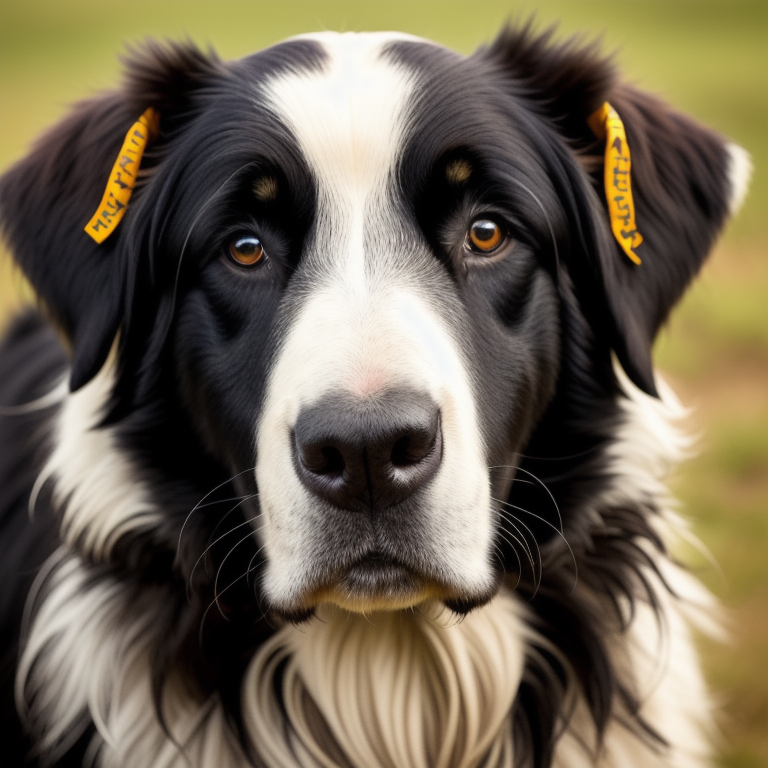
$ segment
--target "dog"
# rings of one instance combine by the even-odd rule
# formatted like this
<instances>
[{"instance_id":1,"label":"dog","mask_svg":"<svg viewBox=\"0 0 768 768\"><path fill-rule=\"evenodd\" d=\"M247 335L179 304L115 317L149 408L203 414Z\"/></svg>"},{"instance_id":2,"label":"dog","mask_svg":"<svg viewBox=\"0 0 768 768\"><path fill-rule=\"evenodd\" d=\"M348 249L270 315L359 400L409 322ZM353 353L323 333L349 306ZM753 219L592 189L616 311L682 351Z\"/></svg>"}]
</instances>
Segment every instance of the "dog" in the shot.
<instances>
[{"instance_id":1,"label":"dog","mask_svg":"<svg viewBox=\"0 0 768 768\"><path fill-rule=\"evenodd\" d=\"M0 180L1 225L13 256L39 297L39 309L22 314L8 329L2 349L0 459L3 761L9 765L181 768L185 766L488 768L704 766L710 757L711 706L690 634L717 629L716 602L669 552L684 529L663 486L668 468L686 455L687 443L674 424L681 408L652 368L652 341L745 193L750 162L743 150L624 81L596 48L523 27L505 29L494 42L466 58L425 40L392 33L308 34L231 63L185 44L148 42L128 54L121 87L79 104Z\"/></svg>"}]
</instances>

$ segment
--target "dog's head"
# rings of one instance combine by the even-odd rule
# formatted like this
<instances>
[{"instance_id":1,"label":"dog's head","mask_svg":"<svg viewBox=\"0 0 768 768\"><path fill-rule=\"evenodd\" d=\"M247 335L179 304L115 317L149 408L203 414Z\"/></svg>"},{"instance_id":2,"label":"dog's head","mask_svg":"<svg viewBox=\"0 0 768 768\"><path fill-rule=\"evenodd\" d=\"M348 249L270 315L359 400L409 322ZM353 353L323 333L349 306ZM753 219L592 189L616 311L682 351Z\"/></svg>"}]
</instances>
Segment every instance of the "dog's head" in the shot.
<instances>
[{"instance_id":1,"label":"dog's head","mask_svg":"<svg viewBox=\"0 0 768 768\"><path fill-rule=\"evenodd\" d=\"M655 394L650 352L657 330L699 267L739 193L743 161L723 139L621 82L592 48L555 45L526 31L507 33L468 59L425 41L388 34L317 35L295 39L236 62L224 63L189 46L147 46L130 57L123 88L82 104L3 179L0 198L5 231L17 259L72 350L71 387L77 391L96 375L119 338L113 391L105 420L117 424L141 410L145 432L163 433L165 444L218 467L257 494L258 536L265 560L261 587L272 609L298 617L325 600L356 610L409 607L431 597L464 611L492 597L505 568L498 554L498 500L506 498L519 458L545 418L552 435L570 419L589 419L593 403L616 396L613 354L638 388ZM612 234L604 190L604 143L590 126L590 116L607 100L623 120L632 156L632 181L642 264L630 262ZM149 146L125 219L100 245L83 230L96 209L127 129L150 106L159 114L159 134ZM168 416L191 437L168 439ZM172 471L184 476L184 458L178 456Z\"/></svg>"}]
</instances>

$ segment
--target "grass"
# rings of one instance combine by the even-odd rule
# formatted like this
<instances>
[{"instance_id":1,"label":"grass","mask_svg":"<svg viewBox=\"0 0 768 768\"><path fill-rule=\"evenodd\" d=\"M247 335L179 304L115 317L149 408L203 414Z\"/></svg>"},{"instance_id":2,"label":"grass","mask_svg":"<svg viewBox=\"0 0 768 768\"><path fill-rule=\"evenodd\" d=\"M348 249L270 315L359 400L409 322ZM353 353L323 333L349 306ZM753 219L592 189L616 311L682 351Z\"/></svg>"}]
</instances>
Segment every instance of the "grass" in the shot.
<instances>
[{"instance_id":1,"label":"grass","mask_svg":"<svg viewBox=\"0 0 768 768\"><path fill-rule=\"evenodd\" d=\"M36 133L59 117L70 102L115 82L120 70L116 56L128 42L147 36L190 37L203 45L211 44L225 57L240 56L293 34L320 29L400 29L425 36L467 53L492 37L506 19L526 19L535 11L541 27L559 22L563 35L586 30L588 39L598 36L635 83L656 92L723 132L751 152L756 170L748 202L716 250L708 267L673 317L657 344L657 360L685 402L694 406L690 428L703 434L699 456L679 471L673 483L700 537L713 553L722 573L699 562L702 576L729 608L733 639L730 648L703 645L708 674L723 703L723 738L718 763L721 768L757 768L768 763L768 451L768 252L765 230L768 196L768 4L763 0L580 0L523 0L517 3L492 0L287 0L277 3L254 0L134 0L128 5L95 3L91 0L3 0L0 4L0 169L22 155ZM0 324L27 290L9 271L7 259L0 258Z\"/></svg>"}]
</instances>

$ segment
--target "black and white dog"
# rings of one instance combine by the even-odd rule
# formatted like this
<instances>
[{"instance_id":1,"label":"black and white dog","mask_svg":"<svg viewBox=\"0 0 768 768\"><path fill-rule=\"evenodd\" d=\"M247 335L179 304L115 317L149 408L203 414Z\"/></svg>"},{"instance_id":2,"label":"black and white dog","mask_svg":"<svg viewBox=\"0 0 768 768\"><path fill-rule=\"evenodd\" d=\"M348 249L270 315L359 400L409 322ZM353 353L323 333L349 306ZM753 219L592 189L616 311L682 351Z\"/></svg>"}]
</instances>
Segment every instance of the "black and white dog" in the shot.
<instances>
[{"instance_id":1,"label":"black and white dog","mask_svg":"<svg viewBox=\"0 0 768 768\"><path fill-rule=\"evenodd\" d=\"M687 446L669 422L677 408L652 373L651 348L655 334L699 267L746 186L748 159L727 141L624 83L595 49L512 29L468 59L423 40L395 34L321 34L295 39L232 63L187 46L149 44L131 55L122 87L79 105L0 181L3 228L16 260L39 295L42 313L22 315L9 330L0 354L0 502L3 765L182 768L188 766L453 768L531 766L701 766L708 763L709 707L690 633L712 621L712 599L669 555L670 537L680 533L662 479Z\"/></svg>"}]
</instances>

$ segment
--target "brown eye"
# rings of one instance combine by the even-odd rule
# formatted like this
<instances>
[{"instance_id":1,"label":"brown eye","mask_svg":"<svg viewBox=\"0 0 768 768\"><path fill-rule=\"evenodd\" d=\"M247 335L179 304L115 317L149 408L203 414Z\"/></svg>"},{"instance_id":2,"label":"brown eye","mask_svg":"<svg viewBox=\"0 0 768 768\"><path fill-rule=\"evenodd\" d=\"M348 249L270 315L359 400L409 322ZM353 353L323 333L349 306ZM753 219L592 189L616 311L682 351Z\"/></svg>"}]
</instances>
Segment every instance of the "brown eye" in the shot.
<instances>
[{"instance_id":1,"label":"brown eye","mask_svg":"<svg viewBox=\"0 0 768 768\"><path fill-rule=\"evenodd\" d=\"M477 253L484 254L489 254L496 250L503 241L504 237L501 229L497 223L488 219L477 219L471 224L468 234L468 239L470 248Z\"/></svg>"},{"instance_id":2,"label":"brown eye","mask_svg":"<svg viewBox=\"0 0 768 768\"><path fill-rule=\"evenodd\" d=\"M261 241L256 237L252 235L245 235L232 240L229 245L228 249L230 257L239 265L251 267L255 266L264 260L265 256L265 252Z\"/></svg>"}]
</instances>

